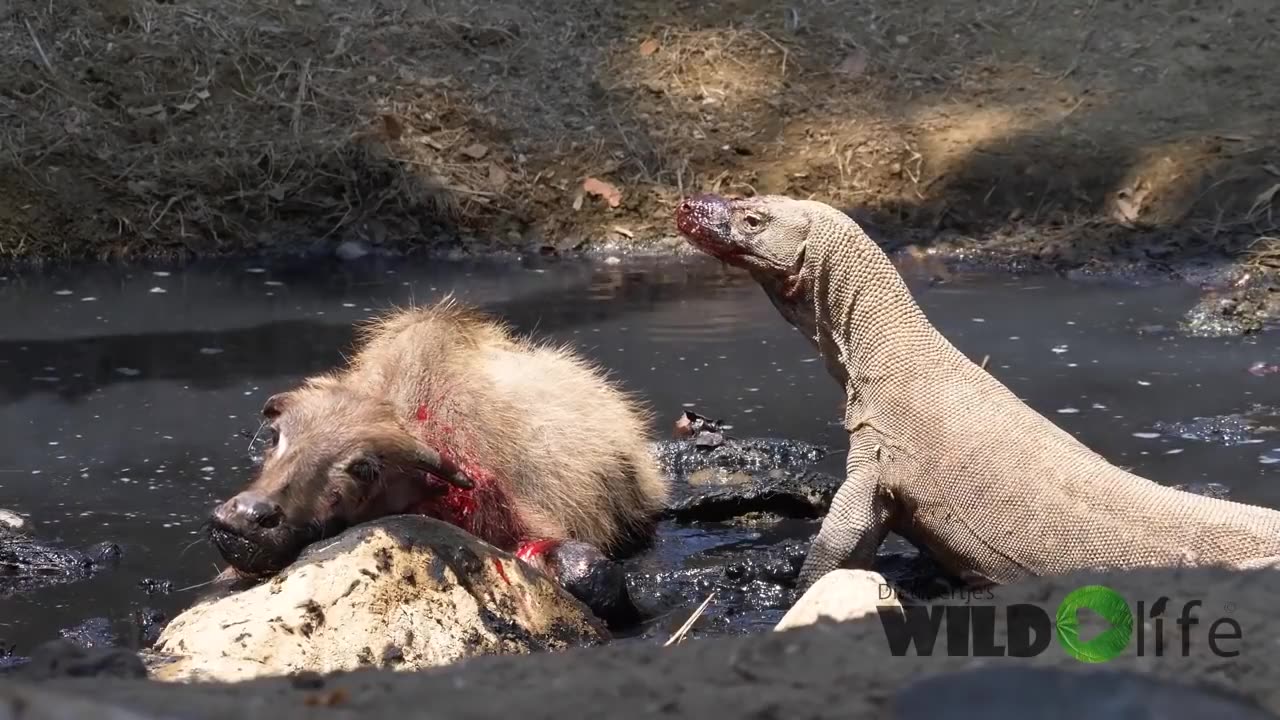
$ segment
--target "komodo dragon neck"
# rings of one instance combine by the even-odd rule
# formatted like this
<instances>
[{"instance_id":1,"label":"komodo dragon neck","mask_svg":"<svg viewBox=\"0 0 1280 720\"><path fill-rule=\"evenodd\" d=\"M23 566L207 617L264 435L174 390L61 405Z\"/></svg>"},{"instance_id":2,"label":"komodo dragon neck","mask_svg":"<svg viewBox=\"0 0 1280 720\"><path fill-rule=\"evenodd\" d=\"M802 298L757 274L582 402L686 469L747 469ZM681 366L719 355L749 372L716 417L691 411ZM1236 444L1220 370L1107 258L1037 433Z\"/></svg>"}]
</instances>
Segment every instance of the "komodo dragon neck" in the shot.
<instances>
[{"instance_id":1,"label":"komodo dragon neck","mask_svg":"<svg viewBox=\"0 0 1280 720\"><path fill-rule=\"evenodd\" d=\"M876 386L891 390L890 395L900 396L907 387L928 383L973 382L969 369L979 370L931 324L886 254L869 239L854 237L863 231L845 218L826 218L812 228L805 246L804 275L809 283L809 300L813 303L815 323L813 339L830 371L844 385L850 404L864 404L880 393L870 392Z\"/></svg>"}]
</instances>

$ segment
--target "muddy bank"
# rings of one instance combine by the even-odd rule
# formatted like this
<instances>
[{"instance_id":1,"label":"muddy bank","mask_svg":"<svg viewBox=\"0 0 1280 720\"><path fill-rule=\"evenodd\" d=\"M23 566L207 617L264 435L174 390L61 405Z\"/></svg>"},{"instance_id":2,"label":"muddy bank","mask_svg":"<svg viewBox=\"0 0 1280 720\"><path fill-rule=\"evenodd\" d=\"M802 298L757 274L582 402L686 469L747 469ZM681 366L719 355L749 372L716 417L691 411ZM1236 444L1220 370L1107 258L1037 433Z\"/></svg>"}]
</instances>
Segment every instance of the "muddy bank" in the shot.
<instances>
[{"instance_id":1,"label":"muddy bank","mask_svg":"<svg viewBox=\"0 0 1280 720\"><path fill-rule=\"evenodd\" d=\"M381 252L573 252L588 247L672 248L670 213L679 194L697 189L815 195L873 218L901 241L1073 267L1135 262L1160 265L1191 257L1240 253L1260 237L1274 236L1276 136L1280 93L1270 81L1279 50L1269 40L1280 20L1271 0L1190 9L1177 2L1090 5L932 0L907 7L879 0L839 3L799 0L783 11L762 0L711 6L679 0L641 0L604 6L588 1L377 3L356 9L324 0L269 5L193 0L181 3L14 0L0 11L0 139L13 151L0 158L0 261L208 257L298 251L349 257Z\"/></svg>"}]
</instances>

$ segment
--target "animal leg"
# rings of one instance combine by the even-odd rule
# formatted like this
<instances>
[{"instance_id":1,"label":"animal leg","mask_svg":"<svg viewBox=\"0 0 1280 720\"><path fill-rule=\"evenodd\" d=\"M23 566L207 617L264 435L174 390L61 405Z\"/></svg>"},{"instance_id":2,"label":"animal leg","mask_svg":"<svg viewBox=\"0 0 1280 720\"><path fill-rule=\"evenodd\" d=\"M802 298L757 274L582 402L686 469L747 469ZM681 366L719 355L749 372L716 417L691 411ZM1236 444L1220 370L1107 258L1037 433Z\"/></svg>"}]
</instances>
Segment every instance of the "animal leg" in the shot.
<instances>
[{"instance_id":1,"label":"animal leg","mask_svg":"<svg viewBox=\"0 0 1280 720\"><path fill-rule=\"evenodd\" d=\"M567 591L584 604L610 627L628 626L639 622L640 614L630 599L621 565L611 560L592 544L574 540L538 540L521 543L516 553L518 558L551 576Z\"/></svg>"},{"instance_id":2,"label":"animal leg","mask_svg":"<svg viewBox=\"0 0 1280 720\"><path fill-rule=\"evenodd\" d=\"M880 487L881 468L874 438L854 434L846 462L846 479L837 491L819 530L812 543L798 578L798 590L802 593L825 574L847 563L858 569L870 569L876 551L887 534L888 508L884 502Z\"/></svg>"}]
</instances>

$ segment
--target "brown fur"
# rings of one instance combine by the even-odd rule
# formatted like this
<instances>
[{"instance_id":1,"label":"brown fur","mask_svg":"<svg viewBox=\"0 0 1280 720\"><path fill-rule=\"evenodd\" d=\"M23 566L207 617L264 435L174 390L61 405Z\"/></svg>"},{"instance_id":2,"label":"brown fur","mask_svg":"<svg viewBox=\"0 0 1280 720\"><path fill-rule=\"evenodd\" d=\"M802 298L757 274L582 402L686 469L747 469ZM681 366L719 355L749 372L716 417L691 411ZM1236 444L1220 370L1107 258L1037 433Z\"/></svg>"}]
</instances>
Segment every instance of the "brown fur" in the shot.
<instances>
[{"instance_id":1,"label":"brown fur","mask_svg":"<svg viewBox=\"0 0 1280 720\"><path fill-rule=\"evenodd\" d=\"M456 500L460 491L426 479L414 453L425 445L453 458L476 483L476 490L460 492L474 499L475 514L461 526L505 550L526 539L580 540L609 553L650 531L654 517L664 506L670 490L649 449L649 412L598 368L566 347L541 344L513 334L505 325L448 297L431 307L394 310L359 327L358 351L345 368L307 379L298 389L272 397L263 409L283 443L267 452L261 472L246 490L271 498L284 510L283 528L318 528L336 519L346 526L402 511L435 514L447 490ZM375 479L362 482L351 462L363 459L372 461Z\"/></svg>"}]
</instances>

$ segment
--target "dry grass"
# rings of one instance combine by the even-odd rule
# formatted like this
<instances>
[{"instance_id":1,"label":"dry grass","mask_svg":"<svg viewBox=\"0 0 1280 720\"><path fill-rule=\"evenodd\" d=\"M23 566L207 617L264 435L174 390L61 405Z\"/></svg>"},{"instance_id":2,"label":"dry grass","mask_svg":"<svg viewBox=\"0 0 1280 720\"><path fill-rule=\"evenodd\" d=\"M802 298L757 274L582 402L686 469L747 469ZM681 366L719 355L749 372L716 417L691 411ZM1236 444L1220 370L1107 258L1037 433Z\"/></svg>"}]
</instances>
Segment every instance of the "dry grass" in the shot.
<instances>
[{"instance_id":1,"label":"dry grass","mask_svg":"<svg viewBox=\"0 0 1280 720\"><path fill-rule=\"evenodd\" d=\"M733 0L715 4L678 0L638 0L604 5L584 0L380 0L352 5L325 0L65 0L12 0L0 19L0 259L215 255L357 239L404 249L572 247L604 237L642 241L670 232L670 212L677 196L692 189L808 195L873 211L878 220L931 235L941 229L979 237L988 247L1080 259L1119 251L1144 233L1176 238L1174 254L1208 245L1236 249L1273 228L1280 100L1272 79L1280 52L1271 41L1280 15L1272 0L1236 0L1209 9L1172 0L1140 4L935 0L919 3ZM587 177L612 183L622 194L617 208L582 189Z\"/></svg>"},{"instance_id":2,"label":"dry grass","mask_svg":"<svg viewBox=\"0 0 1280 720\"><path fill-rule=\"evenodd\" d=\"M476 222L492 219L507 178L521 176L499 157L477 157L485 125L472 119L468 99L455 91L456 79L416 75L411 66L397 62L387 45L407 28L428 29L434 37L484 30L431 15L415 19L366 4L350 14L309 17L306 3L217 2L172 4L121 2L99 13L82 3L51 4L23 3L22 38L6 32L7 63L24 71L5 90L16 102L2 129L21 183L64 201L73 224L76 210L110 214L80 221L109 232L98 255L214 253L273 242L275 234L325 239L349 229L394 223L368 232L376 242L390 233L419 236L463 218ZM15 256L25 251L22 240L0 246L0 254Z\"/></svg>"}]
</instances>

